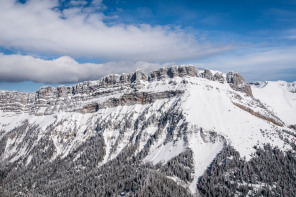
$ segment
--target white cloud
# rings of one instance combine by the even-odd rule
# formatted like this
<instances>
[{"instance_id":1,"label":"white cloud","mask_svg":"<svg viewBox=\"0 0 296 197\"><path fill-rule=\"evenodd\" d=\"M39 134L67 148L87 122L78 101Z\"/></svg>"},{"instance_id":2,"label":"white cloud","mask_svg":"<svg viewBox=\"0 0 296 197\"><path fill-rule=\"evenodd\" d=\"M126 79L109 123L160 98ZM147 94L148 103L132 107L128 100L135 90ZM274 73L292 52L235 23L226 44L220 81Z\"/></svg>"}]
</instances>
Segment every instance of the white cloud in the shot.
<instances>
[{"instance_id":1,"label":"white cloud","mask_svg":"<svg viewBox=\"0 0 296 197\"><path fill-rule=\"evenodd\" d=\"M280 80L296 81L296 47L273 47L271 48L250 48L244 49L235 53L227 54L207 59L204 61L195 64L196 66L201 67L206 67L219 70L225 72L234 71L242 73L247 81L254 81L261 80L259 81L272 80Z\"/></svg>"},{"instance_id":2,"label":"white cloud","mask_svg":"<svg viewBox=\"0 0 296 197\"><path fill-rule=\"evenodd\" d=\"M228 46L214 45L210 43L197 41L195 37L179 29L168 26L152 26L148 24L130 25L119 24L109 25L104 22L106 16L98 10L104 7L100 0L92 1L93 7L84 8L84 1L70 1L70 8L60 11L56 8L59 5L57 0L29 0L24 5L11 0L2 0L0 8L0 46L33 52L62 56L67 55L75 58L82 57L94 57L107 60L156 61L161 62L194 59L204 57L230 49L233 46Z\"/></svg>"},{"instance_id":3,"label":"white cloud","mask_svg":"<svg viewBox=\"0 0 296 197\"><path fill-rule=\"evenodd\" d=\"M120 74L124 72L131 72L137 69L143 69L148 71L165 65L166 64L161 64L138 61L139 62L128 62L124 61L116 62L107 62L102 64L98 64L88 63L80 64L72 58L67 56L63 56L57 59L49 60L44 60L39 58L35 58L31 56L13 55L5 55L0 52L0 82L7 82L30 81L42 83L69 83L82 81L89 80L96 80L107 74L116 73Z\"/></svg>"}]
</instances>

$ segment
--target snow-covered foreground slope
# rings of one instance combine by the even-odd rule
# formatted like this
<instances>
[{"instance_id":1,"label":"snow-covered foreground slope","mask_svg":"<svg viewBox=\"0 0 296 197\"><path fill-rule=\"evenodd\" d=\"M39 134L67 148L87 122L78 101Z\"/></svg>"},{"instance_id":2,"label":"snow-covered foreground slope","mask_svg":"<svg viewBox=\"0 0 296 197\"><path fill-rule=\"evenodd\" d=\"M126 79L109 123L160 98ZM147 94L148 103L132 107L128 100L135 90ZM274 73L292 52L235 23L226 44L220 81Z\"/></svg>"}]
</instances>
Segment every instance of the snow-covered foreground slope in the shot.
<instances>
[{"instance_id":1,"label":"snow-covered foreground slope","mask_svg":"<svg viewBox=\"0 0 296 197\"><path fill-rule=\"evenodd\" d=\"M279 148L284 151L292 150L291 144L295 143L296 132L286 124L293 124L296 103L294 94L284 90L280 84L276 83L271 87L252 87L254 98L249 87L240 75L232 73L227 75L217 72L213 75L209 70L199 71L193 66L183 66L161 69L148 75L140 70L133 74L113 75L107 76L99 81L87 82L71 87L58 87L57 89L45 87L34 93L27 94L12 92L0 92L0 164L3 168L2 175L6 182L3 186L8 194L12 190L19 190L21 195L28 193L32 195L64 195L66 191L71 194L79 187L69 185L75 175L85 174L77 180L77 185L102 175L117 172L118 161L124 166L130 166L138 175L142 168L134 166L152 165L156 167L149 167L149 173L137 178L142 181L143 177L148 176L141 186L132 186L139 189L131 189L130 186L119 186L112 192L130 192L135 190L139 193L145 191L146 185L151 182L150 173L156 173L159 180L163 180L163 175L169 187L171 179L179 186L173 187L180 192L198 195L197 185L198 181L225 146L231 146L240 153L241 157L245 157L248 162L256 151L254 147L262 147L268 143ZM169 164L181 160L180 169L177 170ZM183 177L179 170L187 172L189 176ZM29 176L30 187L23 184L27 181ZM281 92L274 95L270 89ZM48 172L45 178L41 178L43 172ZM18 189L13 182L22 185ZM65 182L68 186L61 186L60 182ZM98 191L107 192L107 187ZM283 99L276 105L277 99ZM19 177L16 181L13 177ZM169 174L170 169L173 174Z\"/></svg>"}]
</instances>

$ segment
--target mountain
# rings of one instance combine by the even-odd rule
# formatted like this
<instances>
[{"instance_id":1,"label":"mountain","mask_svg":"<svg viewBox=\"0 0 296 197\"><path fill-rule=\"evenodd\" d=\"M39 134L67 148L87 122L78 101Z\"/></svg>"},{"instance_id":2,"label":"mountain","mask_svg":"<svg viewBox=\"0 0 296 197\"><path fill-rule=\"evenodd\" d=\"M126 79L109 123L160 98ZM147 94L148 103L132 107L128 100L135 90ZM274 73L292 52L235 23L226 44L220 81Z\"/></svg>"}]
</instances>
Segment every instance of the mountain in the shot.
<instances>
[{"instance_id":1,"label":"mountain","mask_svg":"<svg viewBox=\"0 0 296 197\"><path fill-rule=\"evenodd\" d=\"M106 76L99 80L80 83L74 86L44 87L33 93L25 93L6 91L0 91L0 196L234 196L293 196L296 192L296 158L295 154L296 124L296 83L288 83L283 81L246 83L240 74L232 72L225 74L217 71L199 70L192 66L177 66L153 71L149 74L141 70L128 74Z\"/></svg>"}]
</instances>

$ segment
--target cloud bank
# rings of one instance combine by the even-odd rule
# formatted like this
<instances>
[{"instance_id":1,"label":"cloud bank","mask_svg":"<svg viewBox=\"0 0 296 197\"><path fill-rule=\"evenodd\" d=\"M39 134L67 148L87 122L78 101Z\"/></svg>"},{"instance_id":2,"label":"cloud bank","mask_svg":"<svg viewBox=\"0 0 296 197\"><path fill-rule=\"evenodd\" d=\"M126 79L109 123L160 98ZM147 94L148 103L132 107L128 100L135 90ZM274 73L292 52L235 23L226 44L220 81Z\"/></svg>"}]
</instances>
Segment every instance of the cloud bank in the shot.
<instances>
[{"instance_id":1,"label":"cloud bank","mask_svg":"<svg viewBox=\"0 0 296 197\"><path fill-rule=\"evenodd\" d=\"M65 83L70 83L83 81L90 80L96 80L100 78L105 75L112 73L116 73L120 74L124 72L131 72L141 68L149 71L149 70L157 68L166 65L164 64L153 64L146 62L141 61L135 62L127 62L123 61L115 62L107 62L102 64L98 64L88 63L80 64L72 58L68 56L63 56L57 59L49 60L44 60L39 58L35 58L31 56L15 55L5 55L0 52L0 80L3 81L10 82L31 81L41 83L48 83L52 84Z\"/></svg>"},{"instance_id":2,"label":"cloud bank","mask_svg":"<svg viewBox=\"0 0 296 197\"><path fill-rule=\"evenodd\" d=\"M248 82L257 81L262 81L284 79L291 82L296 80L296 47L266 47L264 48L250 48L244 49L235 53L215 57L208 59L204 62L196 63L197 66L202 67L206 67L219 70L224 72L235 71L241 72Z\"/></svg>"},{"instance_id":3,"label":"cloud bank","mask_svg":"<svg viewBox=\"0 0 296 197\"><path fill-rule=\"evenodd\" d=\"M100 1L92 1L91 5L86 1L71 1L63 7L68 9L58 9L60 5L58 0L29 0L23 4L10 0L2 0L0 8L0 45L9 48L18 49L26 51L64 56L65 55L75 58L81 57L94 58L94 57L106 60L122 60L139 61L162 62L194 59L204 57L230 49L232 46L215 45L210 43L198 41L194 36L177 27L169 26L152 26L148 24L125 25L120 23L111 25L107 23L108 17L103 14L102 10L104 6Z\"/></svg>"}]
</instances>

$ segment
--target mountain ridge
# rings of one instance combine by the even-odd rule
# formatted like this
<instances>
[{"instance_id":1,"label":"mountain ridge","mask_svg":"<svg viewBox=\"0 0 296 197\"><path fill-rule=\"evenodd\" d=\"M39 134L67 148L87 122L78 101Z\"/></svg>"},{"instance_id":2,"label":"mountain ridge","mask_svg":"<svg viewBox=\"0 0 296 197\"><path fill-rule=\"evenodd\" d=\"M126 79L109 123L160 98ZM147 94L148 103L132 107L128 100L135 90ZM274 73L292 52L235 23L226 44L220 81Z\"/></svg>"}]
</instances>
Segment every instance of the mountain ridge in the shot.
<instances>
[{"instance_id":1,"label":"mountain ridge","mask_svg":"<svg viewBox=\"0 0 296 197\"><path fill-rule=\"evenodd\" d=\"M255 154L268 144L284 152L294 151L296 135L293 119L296 111L295 95L288 89L288 84L272 83L265 85L247 84L241 75L233 72L225 74L208 70L200 71L191 65L159 69L148 74L139 70L131 74L107 75L100 80L81 83L71 87L43 87L34 93L25 93L5 92L0 94L0 164L3 169L0 173L2 181L3 195L11 195L13 190L18 192L14 195L44 196L93 195L93 190L99 196L135 195L148 196L158 191L160 196L196 196L205 195L209 191L204 189L204 180L211 165L222 155L226 158L234 157L236 162L246 165L254 160ZM274 98L285 100L280 106L267 101L275 90L284 94L275 94ZM232 185L227 191L242 194L240 189ZM251 195L261 191L252 186L247 193ZM252 183L263 184L265 180L255 178ZM127 175L123 168L128 168L132 174ZM289 109L288 116L280 109ZM239 182L243 187L248 186L243 182ZM157 177L154 182L150 177ZM84 184L84 190L79 186ZM104 185L103 189L97 185ZM159 185L165 187L160 190ZM99 177L105 177L102 181Z\"/></svg>"},{"instance_id":2,"label":"mountain ridge","mask_svg":"<svg viewBox=\"0 0 296 197\"><path fill-rule=\"evenodd\" d=\"M48 86L44 86L35 92L29 93L12 92L6 91L1 93L0 98L2 102L0 104L0 109L8 105L15 100L15 107L20 108L25 105L33 105L32 108L36 105L41 104L42 106L44 100L49 99L64 100L70 97L70 99L75 99L74 96L79 97L80 96L83 100L83 94L89 95L91 97L96 97L95 93L96 94L100 95L108 92L108 87L119 85L132 86L136 86L139 81L147 81L149 82L166 78L183 77L188 76L205 78L209 80L218 81L222 83L226 82L230 84L232 88L241 91L246 92L251 97L252 93L249 85L245 83L243 77L237 73L231 72L224 77L222 73L217 72L213 75L211 71L207 69L200 73L194 66L174 66L176 67L163 68L153 71L148 74L142 70L138 70L134 73L118 75L117 74L113 74L102 77L100 80L83 82L73 86L60 86L55 88ZM34 113L34 109L30 109L31 113ZM106 91L95 91L101 89L106 90ZM9 108L3 110L8 110L14 106ZM227 80L225 79L227 76Z\"/></svg>"}]
</instances>

